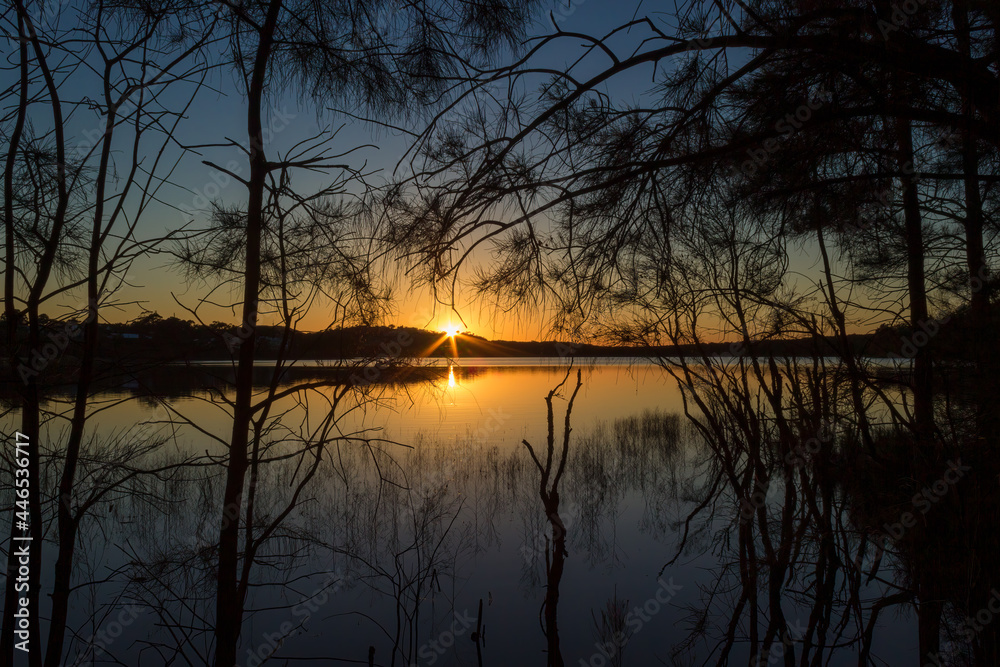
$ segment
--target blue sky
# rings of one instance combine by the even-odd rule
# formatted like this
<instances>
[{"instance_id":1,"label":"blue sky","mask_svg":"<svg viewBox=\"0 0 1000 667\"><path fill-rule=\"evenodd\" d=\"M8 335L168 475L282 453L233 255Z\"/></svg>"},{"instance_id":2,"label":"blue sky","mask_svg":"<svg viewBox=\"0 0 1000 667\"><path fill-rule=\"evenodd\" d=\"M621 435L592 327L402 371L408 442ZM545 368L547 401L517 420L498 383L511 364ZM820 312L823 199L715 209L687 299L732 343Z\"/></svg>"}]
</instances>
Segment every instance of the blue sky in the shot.
<instances>
[{"instance_id":1,"label":"blue sky","mask_svg":"<svg viewBox=\"0 0 1000 667\"><path fill-rule=\"evenodd\" d=\"M408 144L407 136L376 125L363 123L305 102L290 85L268 92L266 122L271 134L267 152L273 156L316 134L340 129L334 147L338 152L366 144L347 158L356 168L364 167L374 185L389 177ZM202 163L206 159L244 175L248 172L245 153L234 147L203 147L184 154L174 148L168 153L181 162L161 192L162 204L152 206L139 225L139 236L156 237L187 222L198 228L205 223L208 200L240 205L246 193L240 184ZM179 127L177 141L186 147L225 142L227 137L245 144L246 108L232 69L218 68L211 73ZM206 290L205 285L185 284L169 256L161 254L138 261L130 275L132 286L123 289L118 298L123 301L142 301L145 307L169 316L189 317L174 301L173 294L190 308ZM562 1L548 5L562 30L597 34L630 19L639 4L585 0L568 4ZM469 329L490 337L507 338L539 338L545 336L545 319L504 316L470 302L468 295L461 296L465 303L459 311ZM450 322L459 323L459 317L436 306L425 292L409 293L399 304L396 323L435 327ZM647 88L651 73L637 73L615 81L618 97ZM545 59L553 68L567 65L579 55L575 47L564 53L561 46L545 50ZM319 174L300 173L295 176L296 187L304 192L324 187L329 179ZM76 129L79 133L99 123L96 115L79 115ZM532 29L538 35L552 28L547 10ZM224 309L206 309L203 314L206 320L232 318ZM307 322L307 328L319 328L327 324L321 312ZM137 308L132 306L118 314L124 319L135 315ZM590 65L595 68L606 62L599 56ZM68 307L74 307L72 296L61 302ZM170 103L180 103L180 97ZM171 205L183 211L171 210Z\"/></svg>"}]
</instances>

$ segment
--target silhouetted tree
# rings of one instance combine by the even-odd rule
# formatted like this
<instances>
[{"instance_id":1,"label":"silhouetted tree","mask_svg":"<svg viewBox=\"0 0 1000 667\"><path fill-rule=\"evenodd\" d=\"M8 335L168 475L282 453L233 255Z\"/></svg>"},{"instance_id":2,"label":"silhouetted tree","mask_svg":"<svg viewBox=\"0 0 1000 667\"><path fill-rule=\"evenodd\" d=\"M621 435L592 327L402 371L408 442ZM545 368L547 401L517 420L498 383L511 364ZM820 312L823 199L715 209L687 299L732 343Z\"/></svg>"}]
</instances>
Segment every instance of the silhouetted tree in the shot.
<instances>
[{"instance_id":1,"label":"silhouetted tree","mask_svg":"<svg viewBox=\"0 0 1000 667\"><path fill-rule=\"evenodd\" d=\"M204 42L205 15L186 6L68 5L57 10L17 0L4 15L3 28L8 40L18 44L13 67L21 82L4 93L12 103L4 172L5 250L4 290L8 371L18 380L21 432L28 436L31 555L28 596L32 633L29 648L29 664L61 665L79 528L88 511L122 480L113 481L89 503L75 496L94 381L107 371L96 364L99 311L122 285L132 261L157 245L157 239L140 239L136 226L170 174L164 153L186 103L183 94L175 98L176 107L165 102L180 82L197 82L205 67L193 56ZM57 549L51 591L52 604L47 649L43 652L38 620L45 515L41 512L47 494L40 471L43 424L50 416L41 411L45 394L61 364L60 358L75 338L82 338L72 380L75 391L65 442L58 443L56 517ZM17 558L9 553L0 655L9 663L13 658L16 596L14 586ZM72 308L62 327L52 327L42 309L63 295L72 295L88 305ZM74 129L70 119L79 107L90 107L95 128ZM82 101L75 79L86 75L99 93ZM128 465L120 450L107 466ZM140 152L148 152L153 162L143 168ZM23 322L28 335L18 336Z\"/></svg>"},{"instance_id":2,"label":"silhouetted tree","mask_svg":"<svg viewBox=\"0 0 1000 667\"><path fill-rule=\"evenodd\" d=\"M235 661L257 541L251 538L253 486L246 482L256 469L262 426L276 397L285 355L280 351L267 396L255 404L253 383L258 317L270 306L287 333L314 291L296 292L297 286L313 284L313 289L334 289L324 295L336 304L336 319L369 321L377 317L382 295L371 279L371 262L357 251L362 239L338 235L355 217L355 210L328 204L342 184L357 179L362 173L341 162L356 146L337 151L329 146L333 137L319 137L303 145L300 152L279 157L265 139L265 94L292 83L319 107L342 103L355 113L381 117L407 117L423 105L439 101L467 80L466 67L481 67L497 49L517 45L533 3L523 0L476 3L437 2L417 5L374 2L307 2L271 1L227 4L230 40L229 59L233 64L246 105L248 177L239 181L247 188L246 203L234 209L216 206L207 255L192 245L183 249L182 257L189 266L217 270L220 258L236 269L229 273L241 297L234 306L245 330L238 349L225 485L221 502L215 621L215 665L230 667ZM293 173L301 171L341 174L326 191L305 195L291 187ZM248 532L241 550L240 527ZM287 349L287 335L279 350Z\"/></svg>"}]
</instances>

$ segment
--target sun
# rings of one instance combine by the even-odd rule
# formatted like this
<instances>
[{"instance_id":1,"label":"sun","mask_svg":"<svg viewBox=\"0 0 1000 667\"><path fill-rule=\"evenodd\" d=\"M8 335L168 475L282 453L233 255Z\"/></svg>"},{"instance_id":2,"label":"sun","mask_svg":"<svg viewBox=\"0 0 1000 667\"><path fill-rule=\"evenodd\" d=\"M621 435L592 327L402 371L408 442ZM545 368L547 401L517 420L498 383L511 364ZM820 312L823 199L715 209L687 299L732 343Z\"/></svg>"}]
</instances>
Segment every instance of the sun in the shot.
<instances>
[{"instance_id":1,"label":"sun","mask_svg":"<svg viewBox=\"0 0 1000 667\"><path fill-rule=\"evenodd\" d=\"M448 337L453 338L460 334L460 330L456 327L452 326L448 326L448 327L444 329L444 332Z\"/></svg>"}]
</instances>

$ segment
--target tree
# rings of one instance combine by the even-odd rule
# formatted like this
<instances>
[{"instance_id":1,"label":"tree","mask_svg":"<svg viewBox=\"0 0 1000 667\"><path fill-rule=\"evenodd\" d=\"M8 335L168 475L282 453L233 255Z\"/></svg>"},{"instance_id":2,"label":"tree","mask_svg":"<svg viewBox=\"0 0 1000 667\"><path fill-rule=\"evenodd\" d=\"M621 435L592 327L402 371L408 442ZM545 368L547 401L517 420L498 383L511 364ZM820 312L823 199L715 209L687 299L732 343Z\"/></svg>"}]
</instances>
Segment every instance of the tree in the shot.
<instances>
[{"instance_id":1,"label":"tree","mask_svg":"<svg viewBox=\"0 0 1000 667\"><path fill-rule=\"evenodd\" d=\"M457 284L463 264L478 246L487 246L501 259L474 278L473 285L506 307L552 302L558 327L585 329L613 340L648 345L733 341L731 363L708 356L663 360L691 404L690 416L719 459L719 478L738 497L752 497L754 485L778 474L787 495L777 518L760 506L740 528L741 563L753 564L759 543L769 562L768 613L759 637L756 593L747 589L738 609L751 608L751 644L765 655L788 635L779 597L800 490L823 494L808 503L811 521L825 532L833 483L819 461L807 471L781 462L828 421L848 430L835 446L853 456L855 441L865 443L865 460L920 479L953 452L993 433L943 418L930 341L941 326L933 317L955 294L942 280L958 266L962 274L961 303L986 312L994 248L981 244L982 187L994 179L989 167L1000 144L990 120L997 117L996 11L982 3L934 2L900 5L833 1L825 2L681 3L672 14L640 16L599 36L553 29L516 65L484 71L462 107L454 109L418 138L411 155L418 173L389 190L386 236L426 282ZM899 345L909 362L908 392L898 401L851 346L852 327L905 320L914 336ZM912 576L923 656L939 647L942 607L927 571ZM811 367L761 351L762 340L807 336L815 347ZM652 71L653 83L637 101L618 101L615 90ZM575 48L579 59L555 74L544 60L548 48ZM791 270L793 240L816 261L813 275ZM918 473L897 457L899 442L917 445ZM828 372L848 380L846 397L832 385ZM515 94L540 82L542 93L535 98ZM948 232L949 219L961 223L961 236ZM496 87L514 89L514 94L491 97ZM822 563L836 551L827 539ZM901 601L885 599L872 612ZM725 646L734 642L735 617ZM833 353L832 369L820 357Z\"/></svg>"},{"instance_id":2,"label":"tree","mask_svg":"<svg viewBox=\"0 0 1000 667\"><path fill-rule=\"evenodd\" d=\"M89 413L91 387L103 372L96 362L99 310L118 291L133 260L158 242L138 237L136 225L170 175L165 152L185 105L183 96L177 109L164 102L185 81L196 85L205 68L193 57L204 42L205 14L180 6L73 5L52 16L18 0L4 19L6 38L19 44L16 61L21 83L5 92L15 102L4 171L5 261L4 293L9 367L20 375L21 432L28 436L31 544L28 602L32 627L38 628L44 524L42 479L40 471L44 394L70 336L82 335L69 430L60 459L57 517L58 551L53 574L51 615L45 665L62 663L67 611L72 590L73 562L79 527L87 512L122 480L118 479L86 501L75 497L75 486ZM82 92L67 82L90 71L101 95L89 102L97 129L73 134L70 122ZM75 295L88 305L72 308L69 317L84 316L82 327L69 325L44 339L46 315L40 310L62 295ZM16 595L14 586L17 558L9 551L1 651L7 663L13 660ZM29 645L29 664L42 665L41 637L35 631ZM152 166L141 168L140 152L150 152ZM17 334L22 321L28 326L23 343ZM123 161L112 158L118 149L126 149Z\"/></svg>"},{"instance_id":3,"label":"tree","mask_svg":"<svg viewBox=\"0 0 1000 667\"><path fill-rule=\"evenodd\" d=\"M420 173L389 192L393 215L385 237L403 247L418 274L428 282L455 281L460 265L476 247L490 243L501 259L474 283L508 305L553 300L561 326L573 326L602 311L631 315L606 305L662 286L654 273L638 274L636 263L650 243L661 252L654 261L670 265L673 235L683 231L679 219L694 219L701 200L719 190L757 202L749 214L766 216L783 234L817 236L817 223L841 232L838 241L856 233L860 218L884 239L899 238L904 281L889 263L865 279L884 295L902 288L911 328L928 324L940 267L952 261L946 254L928 260L928 227L941 209L933 187L964 181L969 198L966 234L968 285L989 283L971 273L989 274L979 244L976 185L989 178L975 170L974 153L995 154L998 140L986 119L997 115L996 100L972 90L998 90L998 75L984 63L995 62L991 13L977 5L930 2L911 17L884 1L872 5L832 2L725 4L703 12L697 3L684 4L673 16L639 18L599 36L588 36L580 54L607 61L605 68L552 73L541 60L547 47L581 39L557 28L515 66L484 71L475 92L502 85L522 87L551 76L536 102L512 96L499 105L470 93L463 111L447 115L420 137L412 152ZM934 440L933 375L929 346L918 346L913 359L914 427L926 444ZM651 66L656 80L641 104L619 104L598 89ZM966 166L957 174L926 169L941 153L939 141L964 127Z\"/></svg>"},{"instance_id":4,"label":"tree","mask_svg":"<svg viewBox=\"0 0 1000 667\"><path fill-rule=\"evenodd\" d=\"M246 103L248 178L239 180L247 189L246 203L234 210L216 205L210 255L226 245L237 253L236 287L241 296L235 306L246 332L238 347L231 430L221 504L214 636L216 665L234 665L255 553L259 542L270 535L275 524L258 537L253 534L254 481L260 454L263 426L275 401L295 390L275 390L283 369L290 329L313 292L296 293L296 280L335 286L333 296L339 318L368 320L377 315L380 296L367 279L371 261L353 254L355 239L336 238L332 230L352 213L337 207L324 209L322 202L334 196L339 185L357 178L362 172L338 161L355 148L337 152L329 147L329 138L317 137L297 154L277 156L265 140L265 92L281 89L281 81L292 82L318 106L341 103L380 117L404 117L423 104L441 101L451 87L465 85L467 68L479 67L493 51L516 44L533 3L526 0L480 3L435 2L428 5L329 2L311 3L271 0L227 5L230 42L228 61L234 65ZM258 319L268 305L285 331L267 393L255 402L253 381ZM331 188L307 196L291 189L292 174L299 171L342 173ZM315 245L291 246L301 232L307 237L328 235L331 244L320 260L335 260L333 275L311 275L307 268L323 266L310 252L318 250ZM180 254L189 264L213 267L196 248L188 246ZM323 439L307 446L320 461ZM303 272L289 280L288 261L294 262ZM246 531L241 550L241 527Z\"/></svg>"}]
</instances>

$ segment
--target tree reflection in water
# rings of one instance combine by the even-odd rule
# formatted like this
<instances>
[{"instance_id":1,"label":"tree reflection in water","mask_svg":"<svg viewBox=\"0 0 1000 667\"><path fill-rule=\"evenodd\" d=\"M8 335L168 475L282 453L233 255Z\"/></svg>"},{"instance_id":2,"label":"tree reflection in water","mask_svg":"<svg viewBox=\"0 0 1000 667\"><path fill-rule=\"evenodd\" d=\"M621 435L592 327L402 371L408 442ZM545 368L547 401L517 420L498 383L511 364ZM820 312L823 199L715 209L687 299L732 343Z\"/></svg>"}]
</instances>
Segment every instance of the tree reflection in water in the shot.
<instances>
[{"instance_id":1,"label":"tree reflection in water","mask_svg":"<svg viewBox=\"0 0 1000 667\"><path fill-rule=\"evenodd\" d=\"M672 367L686 389L687 415L647 413L603 423L570 436L573 403L583 381L559 383L545 398L548 429L545 445L508 449L473 441L455 446L418 438L411 450L373 440L336 442L325 457L309 495L260 556L269 567L250 592L251 623L240 655L363 660L371 644L376 664L489 664L492 653L512 650L511 621L493 599L518 606L490 566L492 554L517 554L526 616L538 614L547 665L573 664L596 644L608 647L607 664L649 664L655 657L678 664L884 664L905 631L920 641L920 664L996 665L999 603L997 574L998 468L989 438L974 439L982 427L968 397L942 398L940 445L932 451L914 449L913 435L891 417L871 425L867 445L838 378L839 368L824 360L785 360L757 366L751 359ZM192 466L183 473L145 481L140 495L119 501L114 516L99 517L82 552L112 574L82 613L91 618L126 601L145 610L125 632L148 650L164 651L171 641L160 629L185 627L185 656L208 654L214 533L211 509L217 501L219 480L210 467ZM640 532L660 543L663 571L689 560L711 575L683 605L687 621L657 640L631 635L620 628L629 606L624 597L585 594L587 623L581 623L579 608L560 606L560 594L600 569L621 577ZM292 477L295 461L274 462L257 484L258 517L263 523L282 507L279 489ZM93 657L98 624L79 626L74 654ZM108 652L128 662L131 650L121 643ZM525 637L518 656L530 655L531 637ZM317 640L337 627L337 643ZM912 613L916 632L906 630Z\"/></svg>"}]
</instances>

